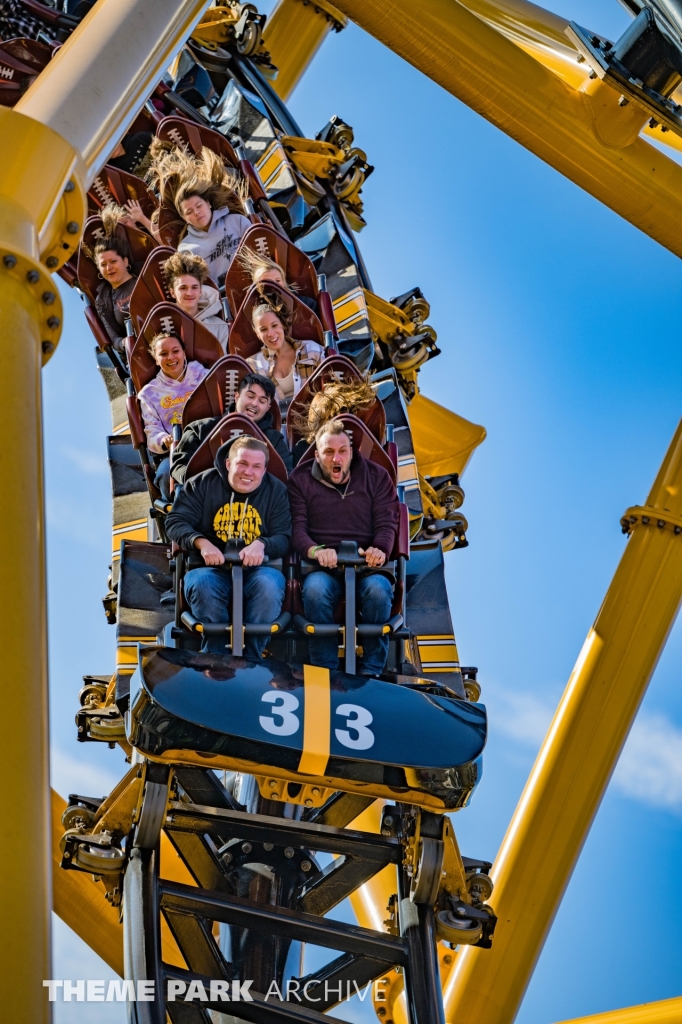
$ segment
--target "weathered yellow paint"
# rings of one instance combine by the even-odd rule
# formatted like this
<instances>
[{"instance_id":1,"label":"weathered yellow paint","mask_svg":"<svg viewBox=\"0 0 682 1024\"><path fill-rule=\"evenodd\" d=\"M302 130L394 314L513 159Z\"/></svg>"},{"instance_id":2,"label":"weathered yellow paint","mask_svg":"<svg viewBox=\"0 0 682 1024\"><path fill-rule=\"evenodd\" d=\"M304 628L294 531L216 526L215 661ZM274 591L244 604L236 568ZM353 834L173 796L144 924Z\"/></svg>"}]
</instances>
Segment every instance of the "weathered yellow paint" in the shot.
<instances>
[{"instance_id":1,"label":"weathered yellow paint","mask_svg":"<svg viewBox=\"0 0 682 1024\"><path fill-rule=\"evenodd\" d=\"M422 0L418 5L409 0L340 0L338 6L350 18L432 79L600 201L676 254L682 256L682 167L639 136L629 145L617 146L603 142L595 126L595 99L577 90L456 0ZM614 118L633 116L628 107L619 108L614 90L610 90L615 98Z\"/></svg>"},{"instance_id":2,"label":"weathered yellow paint","mask_svg":"<svg viewBox=\"0 0 682 1024\"><path fill-rule=\"evenodd\" d=\"M330 31L343 29L348 21L328 0L317 0L313 4L303 0L281 0L265 25L264 42L279 72L273 86L283 101L288 99Z\"/></svg>"},{"instance_id":3,"label":"weathered yellow paint","mask_svg":"<svg viewBox=\"0 0 682 1024\"><path fill-rule=\"evenodd\" d=\"M668 515L675 517L682 515L682 427L680 423L645 505L651 517L647 526L640 521L634 527L615 575L576 664L491 872L495 885L494 906L498 921L492 950L469 948L459 951L445 990L446 1021L461 1024L509 1024L513 1021L588 832L682 600L682 536L656 525Z\"/></svg>"}]
</instances>

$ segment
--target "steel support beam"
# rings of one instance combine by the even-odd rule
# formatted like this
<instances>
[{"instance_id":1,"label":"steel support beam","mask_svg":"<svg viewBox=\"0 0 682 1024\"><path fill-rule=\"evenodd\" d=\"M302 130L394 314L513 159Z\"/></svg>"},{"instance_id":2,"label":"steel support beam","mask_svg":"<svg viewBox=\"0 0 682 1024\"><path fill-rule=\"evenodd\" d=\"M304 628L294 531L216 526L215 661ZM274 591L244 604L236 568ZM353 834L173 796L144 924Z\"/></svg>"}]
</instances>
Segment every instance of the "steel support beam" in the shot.
<instances>
[{"instance_id":1,"label":"steel support beam","mask_svg":"<svg viewBox=\"0 0 682 1024\"><path fill-rule=\"evenodd\" d=\"M278 70L278 75L273 84L275 91L286 102L331 30L340 31L347 25L347 18L327 0L315 0L314 4L306 0L280 0L274 11L268 18L264 34L264 41Z\"/></svg>"},{"instance_id":2,"label":"steel support beam","mask_svg":"<svg viewBox=\"0 0 682 1024\"><path fill-rule=\"evenodd\" d=\"M584 645L511 822L492 871L495 883L494 908L499 919L491 951L467 947L458 953L445 990L446 1020L460 1024L510 1024L514 1019L566 887L682 600L682 422L678 427L646 503L637 520L607 594Z\"/></svg>"},{"instance_id":3,"label":"steel support beam","mask_svg":"<svg viewBox=\"0 0 682 1024\"><path fill-rule=\"evenodd\" d=\"M616 91L592 82L590 93L576 90L456 0L422 0L418 5L409 0L338 0L337 6L365 30L571 180L678 256L682 256L682 167L638 136L647 116L640 117L633 104L620 108Z\"/></svg>"},{"instance_id":4,"label":"steel support beam","mask_svg":"<svg viewBox=\"0 0 682 1024\"><path fill-rule=\"evenodd\" d=\"M43 510L40 369L56 345L61 327L61 306L48 272L62 264L76 248L86 212L85 193L88 185L204 9L209 0L101 0L14 109L0 108L3 160L0 169L0 321L4 327L0 351L0 374L12 382L6 412L7 442L3 461L4 495L2 521L7 541L0 550L0 647L3 652L4 708L11 725L5 738L7 783L19 805L31 808L31 835L20 829L9 830L0 855L0 981L4 1016L16 1024L37 1024L50 1020L49 1006L42 980L50 977L49 927L51 905L48 757L46 603Z\"/></svg>"},{"instance_id":5,"label":"steel support beam","mask_svg":"<svg viewBox=\"0 0 682 1024\"><path fill-rule=\"evenodd\" d=\"M663 1001L644 1004L563 1022L563 1024L678 1024L682 1019L682 998L673 998Z\"/></svg>"}]
</instances>

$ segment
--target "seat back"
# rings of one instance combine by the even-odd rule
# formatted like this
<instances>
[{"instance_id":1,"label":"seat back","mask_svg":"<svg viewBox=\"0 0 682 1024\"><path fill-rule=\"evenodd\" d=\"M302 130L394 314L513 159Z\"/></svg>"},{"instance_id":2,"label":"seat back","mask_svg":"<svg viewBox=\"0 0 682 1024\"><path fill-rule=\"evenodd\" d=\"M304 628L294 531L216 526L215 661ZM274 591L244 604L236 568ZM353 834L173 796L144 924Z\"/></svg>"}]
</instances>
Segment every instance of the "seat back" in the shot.
<instances>
[{"instance_id":1,"label":"seat back","mask_svg":"<svg viewBox=\"0 0 682 1024\"><path fill-rule=\"evenodd\" d=\"M93 248L106 237L101 218L97 215L88 218L85 224L81 246L79 247L77 269L79 286L93 303L100 281L99 273L95 263L85 252L83 246ZM153 238L145 232L133 227L126 227L120 224L116 228L115 234L123 243L127 245L132 257L132 272L137 275L141 272L148 257L157 244Z\"/></svg>"},{"instance_id":2,"label":"seat back","mask_svg":"<svg viewBox=\"0 0 682 1024\"><path fill-rule=\"evenodd\" d=\"M235 168L239 168L239 160L234 149L225 136L214 130L180 116L173 115L163 118L157 127L156 134L159 139L177 147L189 149L198 156L204 146L221 156L225 163Z\"/></svg>"},{"instance_id":3,"label":"seat back","mask_svg":"<svg viewBox=\"0 0 682 1024\"><path fill-rule=\"evenodd\" d=\"M166 287L163 272L163 265L168 258L174 254L175 250L166 246L159 246L151 252L140 273L130 299L130 315L135 333L139 334L151 310L158 304L164 302L171 302L172 298Z\"/></svg>"},{"instance_id":4,"label":"seat back","mask_svg":"<svg viewBox=\"0 0 682 1024\"><path fill-rule=\"evenodd\" d=\"M182 422L183 428L196 420L217 416L223 416L235 399L239 383L251 370L248 364L241 357L229 355L224 357L214 364L209 373L199 385L184 407Z\"/></svg>"},{"instance_id":5,"label":"seat back","mask_svg":"<svg viewBox=\"0 0 682 1024\"><path fill-rule=\"evenodd\" d=\"M267 471L285 484L287 480L287 471L281 458L260 428L246 417L236 413L232 413L221 420L192 456L187 467L185 481L189 480L193 476L213 467L218 450L226 442L243 434L247 434L267 444L269 451L269 457Z\"/></svg>"},{"instance_id":6,"label":"seat back","mask_svg":"<svg viewBox=\"0 0 682 1024\"><path fill-rule=\"evenodd\" d=\"M138 200L143 212L149 219L157 209L158 203L153 194L147 187L142 179L128 172L106 164L94 180L88 192L89 207L91 213L96 214L97 210L112 202L122 206L130 200Z\"/></svg>"},{"instance_id":7,"label":"seat back","mask_svg":"<svg viewBox=\"0 0 682 1024\"><path fill-rule=\"evenodd\" d=\"M311 260L287 238L276 231L270 225L258 224L251 227L242 237L225 279L225 292L234 315L238 312L243 301L252 284L250 274L240 267L239 254L247 249L268 257L278 263L282 269L289 284L294 285L297 291L313 300L318 298L317 274Z\"/></svg>"},{"instance_id":8,"label":"seat back","mask_svg":"<svg viewBox=\"0 0 682 1024\"><path fill-rule=\"evenodd\" d=\"M26 38L15 38L0 42L0 105L11 107L15 104L51 59L53 51L52 47L39 41Z\"/></svg>"},{"instance_id":9,"label":"seat back","mask_svg":"<svg viewBox=\"0 0 682 1024\"><path fill-rule=\"evenodd\" d=\"M150 313L137 338L132 345L129 352L129 369L137 392L157 374L158 368L149 351L148 345L156 334L163 332L176 336L183 342L188 362L194 360L198 361L208 368L218 361L223 355L219 341L204 325L196 321L173 303L159 303Z\"/></svg>"},{"instance_id":10,"label":"seat back","mask_svg":"<svg viewBox=\"0 0 682 1024\"><path fill-rule=\"evenodd\" d=\"M389 474L394 484L397 480L396 468L388 454L363 422L356 416L352 414L341 414L331 422L341 421L351 437L354 451L359 451L366 459L383 467ZM299 465L313 460L315 447L314 441L299 461Z\"/></svg>"},{"instance_id":11,"label":"seat back","mask_svg":"<svg viewBox=\"0 0 682 1024\"><path fill-rule=\"evenodd\" d=\"M300 390L291 403L287 420L287 429L289 442L291 446L304 435L294 427L294 420L305 419L308 407L314 395L323 390L326 383L343 381L347 382L362 381L363 377L356 365L347 357L338 354L326 357L303 384Z\"/></svg>"},{"instance_id":12,"label":"seat back","mask_svg":"<svg viewBox=\"0 0 682 1024\"><path fill-rule=\"evenodd\" d=\"M269 283L265 285L254 285L248 292L230 330L229 346L231 354L239 355L245 359L256 354L263 346L252 328L251 317L253 308L264 293L277 296L290 311L292 315L292 337L297 340L312 340L324 345L324 334L322 326L316 315L302 302L295 295L276 285Z\"/></svg>"}]
</instances>

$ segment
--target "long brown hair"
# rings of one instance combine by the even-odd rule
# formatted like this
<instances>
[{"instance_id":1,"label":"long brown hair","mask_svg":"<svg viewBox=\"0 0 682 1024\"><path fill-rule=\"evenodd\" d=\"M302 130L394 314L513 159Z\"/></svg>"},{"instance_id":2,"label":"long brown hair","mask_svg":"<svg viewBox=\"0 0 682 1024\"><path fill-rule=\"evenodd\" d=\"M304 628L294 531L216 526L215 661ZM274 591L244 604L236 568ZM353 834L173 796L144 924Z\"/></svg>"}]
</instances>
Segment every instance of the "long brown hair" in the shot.
<instances>
[{"instance_id":1,"label":"long brown hair","mask_svg":"<svg viewBox=\"0 0 682 1024\"><path fill-rule=\"evenodd\" d=\"M325 384L322 390L313 395L305 417L293 409L290 413L292 423L295 430L310 442L314 440L320 429L343 412L355 413L369 408L378 400L367 377L362 380L346 382L331 381Z\"/></svg>"}]
</instances>

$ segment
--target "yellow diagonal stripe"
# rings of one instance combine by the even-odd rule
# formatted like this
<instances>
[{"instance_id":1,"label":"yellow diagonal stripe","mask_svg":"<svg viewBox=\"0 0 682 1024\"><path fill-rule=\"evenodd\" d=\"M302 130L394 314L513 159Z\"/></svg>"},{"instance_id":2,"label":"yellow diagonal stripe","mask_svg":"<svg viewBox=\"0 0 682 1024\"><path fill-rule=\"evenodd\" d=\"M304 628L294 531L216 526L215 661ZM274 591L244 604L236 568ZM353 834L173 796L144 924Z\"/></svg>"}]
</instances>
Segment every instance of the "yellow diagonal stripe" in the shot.
<instances>
[{"instance_id":1,"label":"yellow diagonal stripe","mask_svg":"<svg viewBox=\"0 0 682 1024\"><path fill-rule=\"evenodd\" d=\"M331 712L330 675L329 669L305 664L304 669L304 696L305 704L304 715L303 748L298 768L299 772L312 775L323 775L326 770L330 752Z\"/></svg>"}]
</instances>

